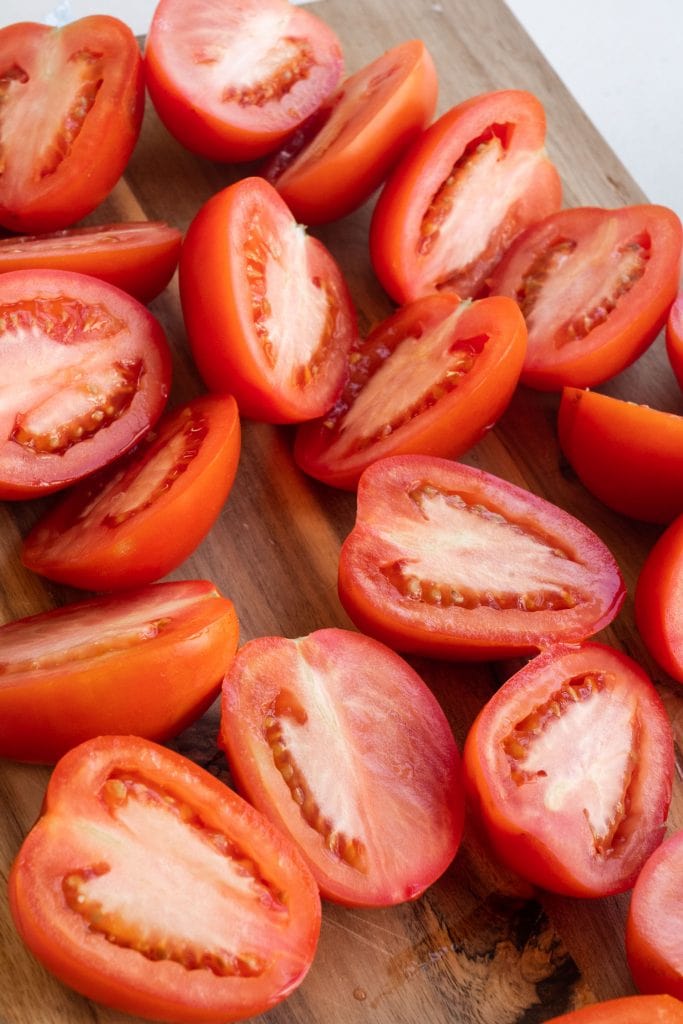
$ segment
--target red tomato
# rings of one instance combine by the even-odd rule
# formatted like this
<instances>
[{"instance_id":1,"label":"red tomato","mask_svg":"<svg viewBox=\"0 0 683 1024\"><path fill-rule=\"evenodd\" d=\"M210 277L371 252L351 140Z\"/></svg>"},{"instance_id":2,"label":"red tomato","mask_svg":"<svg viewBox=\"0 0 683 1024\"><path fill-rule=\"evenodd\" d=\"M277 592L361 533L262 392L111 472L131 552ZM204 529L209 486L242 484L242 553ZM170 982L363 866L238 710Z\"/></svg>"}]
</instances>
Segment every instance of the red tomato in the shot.
<instances>
[{"instance_id":1,"label":"red tomato","mask_svg":"<svg viewBox=\"0 0 683 1024\"><path fill-rule=\"evenodd\" d=\"M458 457L475 444L495 423L510 401L520 374L526 349L526 327L516 304L502 297L462 303L452 294L432 294L405 306L373 330L364 343L350 353L346 386L335 406L320 420L303 425L297 435L294 452L297 462L307 473L331 485L354 489L362 471L379 458L395 454L412 453Z\"/></svg>"},{"instance_id":2,"label":"red tomato","mask_svg":"<svg viewBox=\"0 0 683 1024\"><path fill-rule=\"evenodd\" d=\"M648 555L637 582L634 605L636 625L649 652L659 665L677 681L683 684L683 516L679 516L661 536Z\"/></svg>"},{"instance_id":3,"label":"red tomato","mask_svg":"<svg viewBox=\"0 0 683 1024\"><path fill-rule=\"evenodd\" d=\"M127 458L88 480L65 496L31 531L23 544L22 559L27 567L53 580L92 590L118 590L146 584L165 575L189 556L211 528L230 492L238 464L240 448L240 427L236 404L231 396L204 396L169 413Z\"/></svg>"},{"instance_id":4,"label":"red tomato","mask_svg":"<svg viewBox=\"0 0 683 1024\"><path fill-rule=\"evenodd\" d=\"M325 629L296 640L273 637L255 639L241 649L224 682L220 738L230 761L231 772L248 799L296 842L314 874L324 897L356 906L385 906L416 898L445 871L457 851L463 826L459 755L448 723L435 698L421 679L396 653L365 636L340 629Z\"/></svg>"},{"instance_id":5,"label":"red tomato","mask_svg":"<svg viewBox=\"0 0 683 1024\"><path fill-rule=\"evenodd\" d=\"M143 116L144 100L142 62L137 42L129 27L114 17L99 15L85 17L58 29L26 21L0 29L3 164L0 180L0 224L16 232L42 232L63 228L89 213L108 195L123 172L137 140Z\"/></svg>"},{"instance_id":6,"label":"red tomato","mask_svg":"<svg viewBox=\"0 0 683 1024\"><path fill-rule=\"evenodd\" d=\"M315 16L282 0L173 0L159 0L147 38L145 58L147 86L155 108L171 133L188 149L217 161L242 161L265 155L278 147L336 88L344 71L340 42L332 30Z\"/></svg>"},{"instance_id":7,"label":"red tomato","mask_svg":"<svg viewBox=\"0 0 683 1024\"><path fill-rule=\"evenodd\" d=\"M666 995L655 995L651 996L629 996L587 1006L552 1019L548 1024L683 1024L683 1003Z\"/></svg>"},{"instance_id":8,"label":"red tomato","mask_svg":"<svg viewBox=\"0 0 683 1024\"><path fill-rule=\"evenodd\" d=\"M672 368L680 386L683 388L683 293L677 297L672 306L668 316L666 335L666 349Z\"/></svg>"},{"instance_id":9,"label":"red tomato","mask_svg":"<svg viewBox=\"0 0 683 1024\"><path fill-rule=\"evenodd\" d=\"M432 59L422 40L412 40L398 45L346 80L337 92L285 145L261 172L277 189L299 221L308 225L324 223L344 216L360 206L380 185L405 149L431 121L436 105L438 83Z\"/></svg>"},{"instance_id":10,"label":"red tomato","mask_svg":"<svg viewBox=\"0 0 683 1024\"><path fill-rule=\"evenodd\" d=\"M671 796L674 764L672 731L667 713L652 683L637 664L619 652L594 643L582 646L564 645L549 648L506 681L480 712L466 739L464 760L466 780L476 809L500 862L536 885L571 896L598 897L630 889L647 858L662 840Z\"/></svg>"},{"instance_id":11,"label":"red tomato","mask_svg":"<svg viewBox=\"0 0 683 1024\"><path fill-rule=\"evenodd\" d=\"M141 304L113 286L84 275L61 271L35 270L0 274L0 388L4 442L0 440L0 499L15 499L51 493L111 462L135 443L159 417L167 400L171 371L170 353L161 326Z\"/></svg>"},{"instance_id":12,"label":"red tomato","mask_svg":"<svg viewBox=\"0 0 683 1024\"><path fill-rule=\"evenodd\" d=\"M626 932L626 947L629 966L635 983L643 993L665 993L683 1000L683 904L680 897L683 887L683 831L679 831L667 840L651 855L636 881L631 900Z\"/></svg>"},{"instance_id":13,"label":"red tomato","mask_svg":"<svg viewBox=\"0 0 683 1024\"><path fill-rule=\"evenodd\" d=\"M92 599L0 626L0 756L51 764L70 748L87 739L103 734L130 733L160 740L176 734L201 715L216 696L237 647L238 626L233 604L206 581L158 584L113 598Z\"/></svg>"},{"instance_id":14,"label":"red tomato","mask_svg":"<svg viewBox=\"0 0 683 1024\"><path fill-rule=\"evenodd\" d=\"M113 223L101 226L74 228L45 235L0 239L0 272L41 268L73 271L91 275L118 287L144 302L149 302L161 292L170 281L178 261L182 237L180 231L162 222L147 222Z\"/></svg>"},{"instance_id":15,"label":"red tomato","mask_svg":"<svg viewBox=\"0 0 683 1024\"><path fill-rule=\"evenodd\" d=\"M408 455L380 460L366 470L360 480L356 524L342 546L339 569L339 593L345 609L359 628L396 649L446 658L497 658L534 652L557 641L578 642L607 625L616 616L625 595L617 564L604 544L583 524L547 501L483 471L443 459Z\"/></svg>"},{"instance_id":16,"label":"red tomato","mask_svg":"<svg viewBox=\"0 0 683 1024\"><path fill-rule=\"evenodd\" d=\"M677 215L663 206L644 205L611 210L583 208L565 209L531 228L520 237L490 277L490 292L507 295L518 300L529 328L529 345L521 382L543 390L559 390L565 385L583 387L596 385L616 375L644 352L663 326L678 286L683 231Z\"/></svg>"},{"instance_id":17,"label":"red tomato","mask_svg":"<svg viewBox=\"0 0 683 1024\"><path fill-rule=\"evenodd\" d=\"M545 154L545 115L539 100L525 91L507 90L474 97L444 113L410 148L391 175L378 200L371 223L370 247L373 266L382 285L397 302L404 303L435 290L452 290L464 298L480 293L490 272L517 235L529 225L560 208L561 186L559 175Z\"/></svg>"},{"instance_id":18,"label":"red tomato","mask_svg":"<svg viewBox=\"0 0 683 1024\"><path fill-rule=\"evenodd\" d=\"M180 292L187 330L195 360L209 389L234 393L243 415L269 422L293 422L322 415L334 402L342 387L347 353L356 338L355 314L342 274L327 249L298 225L275 189L261 178L246 178L218 193L202 207L188 230L180 258Z\"/></svg>"},{"instance_id":19,"label":"red tomato","mask_svg":"<svg viewBox=\"0 0 683 1024\"><path fill-rule=\"evenodd\" d=\"M48 787L43 814L22 845L10 875L10 908L21 938L47 969L81 994L119 1010L157 1020L219 1024L257 1015L284 999L303 979L312 961L320 927L320 903L316 884L296 848L263 817L221 782L181 756L138 737L100 737L71 750L57 765Z\"/></svg>"}]
</instances>

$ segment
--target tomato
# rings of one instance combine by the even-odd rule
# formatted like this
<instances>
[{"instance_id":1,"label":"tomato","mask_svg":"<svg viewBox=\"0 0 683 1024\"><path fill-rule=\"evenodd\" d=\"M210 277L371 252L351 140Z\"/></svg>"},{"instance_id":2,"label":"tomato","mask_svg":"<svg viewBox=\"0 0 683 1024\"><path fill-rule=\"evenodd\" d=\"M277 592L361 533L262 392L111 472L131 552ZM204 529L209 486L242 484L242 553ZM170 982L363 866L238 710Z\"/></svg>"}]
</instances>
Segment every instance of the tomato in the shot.
<instances>
[{"instance_id":1,"label":"tomato","mask_svg":"<svg viewBox=\"0 0 683 1024\"><path fill-rule=\"evenodd\" d=\"M654 995L650 996L629 996L606 1001L598 1004L592 1004L552 1019L548 1024L683 1024L683 1003L666 995Z\"/></svg>"},{"instance_id":2,"label":"tomato","mask_svg":"<svg viewBox=\"0 0 683 1024\"><path fill-rule=\"evenodd\" d=\"M545 154L545 113L539 101L526 91L506 90L473 97L446 112L413 144L396 167L380 195L371 220L370 247L373 266L382 286L400 304L435 290L452 290L464 298L480 293L490 272L514 239L524 228L560 208L561 185L558 173Z\"/></svg>"},{"instance_id":3,"label":"tomato","mask_svg":"<svg viewBox=\"0 0 683 1024\"><path fill-rule=\"evenodd\" d=\"M616 615L624 598L624 585L612 555L595 534L570 515L541 498L485 472L447 460L409 455L380 460L364 472L359 483L356 524L342 546L339 568L339 594L346 611L361 630L399 650L447 658L496 658L532 653L557 641L578 642L607 625Z\"/></svg>"},{"instance_id":4,"label":"tomato","mask_svg":"<svg viewBox=\"0 0 683 1024\"><path fill-rule=\"evenodd\" d=\"M358 207L378 188L400 156L430 122L436 106L438 83L432 59L422 40L410 40L391 49L345 81L334 96L302 126L261 171L284 198L297 220L309 225L324 223L344 216Z\"/></svg>"},{"instance_id":5,"label":"tomato","mask_svg":"<svg viewBox=\"0 0 683 1024\"><path fill-rule=\"evenodd\" d=\"M102 737L78 746L59 761L48 787L43 814L22 845L10 874L10 907L17 928L26 945L48 970L81 994L119 1010L157 1020L219 1024L256 1015L278 1003L300 983L310 966L320 929L320 902L315 882L295 847L254 809L214 777L177 754L138 737Z\"/></svg>"},{"instance_id":6,"label":"tomato","mask_svg":"<svg viewBox=\"0 0 683 1024\"><path fill-rule=\"evenodd\" d=\"M320 416L332 405L341 390L348 352L356 338L355 315L343 276L327 249L298 225L275 189L261 178L245 178L215 195L202 207L187 232L180 259L180 289L183 312L192 351L207 388L234 393L243 415L268 422L292 422Z\"/></svg>"},{"instance_id":7,"label":"tomato","mask_svg":"<svg viewBox=\"0 0 683 1024\"><path fill-rule=\"evenodd\" d=\"M407 452L457 457L474 445L495 423L510 401L518 380L526 349L526 329L517 305L504 297L461 303L455 295L446 293L427 296L407 305L376 327L363 344L351 351L346 386L335 406L321 419L300 427L294 450L297 463L309 474L337 487L356 488L362 470L381 457Z\"/></svg>"},{"instance_id":8,"label":"tomato","mask_svg":"<svg viewBox=\"0 0 683 1024\"><path fill-rule=\"evenodd\" d=\"M667 322L666 339L666 349L672 368L680 386L683 388L683 293L680 293L674 302L670 310Z\"/></svg>"},{"instance_id":9,"label":"tomato","mask_svg":"<svg viewBox=\"0 0 683 1024\"><path fill-rule=\"evenodd\" d=\"M150 222L142 221L89 227L73 228L44 235L0 239L0 273L17 270L38 268L74 271L91 275L118 287L144 302L149 302L163 290L170 281L178 261L182 236L180 231L162 222Z\"/></svg>"},{"instance_id":10,"label":"tomato","mask_svg":"<svg viewBox=\"0 0 683 1024\"><path fill-rule=\"evenodd\" d=\"M490 292L508 295L519 302L529 330L529 345L521 382L538 389L555 391L565 385L581 387L597 385L617 374L644 352L663 326L678 286L683 231L677 215L663 206L642 205L611 210L596 208L576 208L561 211L524 232L490 277Z\"/></svg>"},{"instance_id":11,"label":"tomato","mask_svg":"<svg viewBox=\"0 0 683 1024\"><path fill-rule=\"evenodd\" d=\"M463 826L459 755L445 715L424 682L398 655L370 638L341 629L323 629L295 641L271 636L251 641L240 650L224 682L220 738L228 756L232 773L247 798L296 842L314 874L324 897L356 906L385 906L416 898L445 871L457 851Z\"/></svg>"},{"instance_id":12,"label":"tomato","mask_svg":"<svg viewBox=\"0 0 683 1024\"><path fill-rule=\"evenodd\" d=\"M170 352L161 326L141 304L115 287L85 275L62 271L34 270L0 274L0 438L0 499L15 499L51 493L111 462L138 441L161 414L169 393L171 370Z\"/></svg>"},{"instance_id":13,"label":"tomato","mask_svg":"<svg viewBox=\"0 0 683 1024\"><path fill-rule=\"evenodd\" d=\"M237 647L238 626L233 604L206 581L159 584L111 598L92 599L0 626L0 756L51 764L66 751L82 741L102 734L129 733L160 740L176 734L201 715L215 698Z\"/></svg>"},{"instance_id":14,"label":"tomato","mask_svg":"<svg viewBox=\"0 0 683 1024\"><path fill-rule=\"evenodd\" d=\"M142 585L164 576L189 556L211 528L230 492L236 472L240 450L240 425L236 405L231 396L203 396L171 412L130 454L127 459L84 481L43 517L25 539L21 558L27 567L51 579L92 590L118 590Z\"/></svg>"},{"instance_id":15,"label":"tomato","mask_svg":"<svg viewBox=\"0 0 683 1024\"><path fill-rule=\"evenodd\" d=\"M320 19L281 0L162 0L156 5L145 50L146 81L151 98L166 128L187 148L210 159L225 161L246 161L273 151L337 88L343 71L343 56L337 35Z\"/></svg>"},{"instance_id":16,"label":"tomato","mask_svg":"<svg viewBox=\"0 0 683 1024\"><path fill-rule=\"evenodd\" d=\"M649 858L638 877L632 894L626 930L626 947L629 966L635 983L642 992L650 993L664 992L683 1000L683 907L680 896L683 885L683 831L678 831L661 845Z\"/></svg>"},{"instance_id":17,"label":"tomato","mask_svg":"<svg viewBox=\"0 0 683 1024\"><path fill-rule=\"evenodd\" d=\"M92 211L111 191L124 170L139 135L144 107L143 69L138 44L131 30L116 18L94 14L57 29L40 24L23 22L0 29L0 94L2 98L3 165L0 180L0 224L16 232L44 232L66 227Z\"/></svg>"},{"instance_id":18,"label":"tomato","mask_svg":"<svg viewBox=\"0 0 683 1024\"><path fill-rule=\"evenodd\" d=\"M677 681L683 684L683 516L679 516L664 532L649 553L640 573L635 590L634 605L636 625L649 652L659 665Z\"/></svg>"}]
</instances>

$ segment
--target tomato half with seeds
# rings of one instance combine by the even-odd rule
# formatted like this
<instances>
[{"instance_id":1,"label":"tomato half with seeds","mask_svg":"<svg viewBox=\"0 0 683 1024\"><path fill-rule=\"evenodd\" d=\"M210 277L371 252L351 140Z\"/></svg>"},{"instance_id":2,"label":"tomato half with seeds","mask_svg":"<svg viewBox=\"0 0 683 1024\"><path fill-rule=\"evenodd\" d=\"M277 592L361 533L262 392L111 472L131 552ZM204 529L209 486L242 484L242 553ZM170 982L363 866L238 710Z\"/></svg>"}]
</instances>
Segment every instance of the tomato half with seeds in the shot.
<instances>
[{"instance_id":1,"label":"tomato half with seeds","mask_svg":"<svg viewBox=\"0 0 683 1024\"><path fill-rule=\"evenodd\" d=\"M533 653L558 641L579 642L609 624L620 609L625 591L616 562L602 541L582 523L549 502L484 471L440 458L408 455L382 459L364 471L359 484L356 523L342 546L339 567L339 595L346 610L359 629L398 650L454 659L479 659Z\"/></svg>"},{"instance_id":2,"label":"tomato half with seeds","mask_svg":"<svg viewBox=\"0 0 683 1024\"><path fill-rule=\"evenodd\" d=\"M635 590L634 605L636 625L649 652L656 661L672 678L683 684L683 514L671 523L650 551L640 573Z\"/></svg>"},{"instance_id":3,"label":"tomato half with seeds","mask_svg":"<svg viewBox=\"0 0 683 1024\"><path fill-rule=\"evenodd\" d=\"M31 762L53 763L69 749L87 739L106 734L130 733L161 741L178 733L203 713L219 692L221 681L237 649L238 625L233 604L206 581L185 581L150 586L115 597L91 599L0 626L0 756Z\"/></svg>"},{"instance_id":4,"label":"tomato half with seeds","mask_svg":"<svg viewBox=\"0 0 683 1024\"><path fill-rule=\"evenodd\" d=\"M156 110L169 131L188 149L211 159L230 162L250 160L273 151L337 88L343 72L343 56L339 41L332 29L314 15L281 0L167 0L159 0L153 17L145 51L146 83Z\"/></svg>"},{"instance_id":5,"label":"tomato half with seeds","mask_svg":"<svg viewBox=\"0 0 683 1024\"><path fill-rule=\"evenodd\" d=\"M240 453L240 426L236 403L231 396L202 396L168 414L127 457L74 488L39 521L24 541L21 559L27 567L51 579L90 590L120 590L152 582L174 569L192 553L216 520L232 488Z\"/></svg>"},{"instance_id":6,"label":"tomato half with seeds","mask_svg":"<svg viewBox=\"0 0 683 1024\"><path fill-rule=\"evenodd\" d=\"M630 970L637 987L644 993L665 993L683 1000L683 906L681 900L683 885L683 830L669 837L649 858L638 877L632 893L626 929L626 950Z\"/></svg>"},{"instance_id":7,"label":"tomato half with seeds","mask_svg":"<svg viewBox=\"0 0 683 1024\"><path fill-rule=\"evenodd\" d=\"M480 712L467 737L464 755L465 773L472 802L496 854L503 864L540 887L575 897L600 897L632 888L643 864L662 840L671 797L674 764L673 737L668 715L651 681L632 659L601 644L552 646L507 680Z\"/></svg>"},{"instance_id":8,"label":"tomato half with seeds","mask_svg":"<svg viewBox=\"0 0 683 1024\"><path fill-rule=\"evenodd\" d=\"M137 140L143 116L144 96L142 61L137 41L129 28L117 18L93 14L57 29L37 23L22 22L0 29L0 94L2 98L3 165L0 180L0 223L14 232L44 232L66 227L90 212L108 195L123 172Z\"/></svg>"},{"instance_id":9,"label":"tomato half with seeds","mask_svg":"<svg viewBox=\"0 0 683 1024\"><path fill-rule=\"evenodd\" d=\"M386 906L416 898L445 871L457 851L464 822L459 756L449 724L429 688L404 660L385 646L361 634L339 629L325 629L295 640L273 637L256 639L242 647L223 683L220 741L226 751L233 774L246 797L297 843L326 898L355 906Z\"/></svg>"},{"instance_id":10,"label":"tomato half with seeds","mask_svg":"<svg viewBox=\"0 0 683 1024\"><path fill-rule=\"evenodd\" d=\"M600 208L575 208L561 211L529 229L520 237L490 277L490 292L507 295L519 302L529 330L529 344L521 382L542 390L560 390L563 386L586 387L599 384L619 373L645 351L663 327L678 288L683 230L676 214L663 206L644 205L608 210Z\"/></svg>"},{"instance_id":11,"label":"tomato half with seeds","mask_svg":"<svg viewBox=\"0 0 683 1024\"><path fill-rule=\"evenodd\" d=\"M670 363L679 384L683 390L683 294L679 294L671 307L667 321L666 338L666 349Z\"/></svg>"},{"instance_id":12,"label":"tomato half with seeds","mask_svg":"<svg viewBox=\"0 0 683 1024\"><path fill-rule=\"evenodd\" d=\"M342 273L327 249L298 225L276 190L261 177L245 178L215 195L202 207L187 232L180 258L180 294L191 349L208 389L233 393L244 416L267 422L294 422L321 416L336 399L342 387L348 352L356 340L355 314Z\"/></svg>"},{"instance_id":13,"label":"tomato half with seeds","mask_svg":"<svg viewBox=\"0 0 683 1024\"><path fill-rule=\"evenodd\" d=\"M371 222L370 249L374 269L386 292L401 304L436 290L451 290L463 298L480 295L493 268L520 231L561 207L561 181L545 150L545 114L541 103L527 91L506 90L473 97L446 112L412 145L392 173L377 202Z\"/></svg>"},{"instance_id":14,"label":"tomato half with seeds","mask_svg":"<svg viewBox=\"0 0 683 1024\"><path fill-rule=\"evenodd\" d=\"M653 995L651 996L628 996L596 1004L592 1004L552 1019L548 1024L683 1024L683 1003L667 995Z\"/></svg>"},{"instance_id":15,"label":"tomato half with seeds","mask_svg":"<svg viewBox=\"0 0 683 1024\"><path fill-rule=\"evenodd\" d=\"M320 927L320 902L316 883L295 847L258 812L225 785L182 756L139 737L101 737L81 745L61 758L49 783L42 816L26 838L13 865L9 883L11 912L20 935L36 958L59 979L90 999L145 1018L190 1024L223 1024L262 1013L290 994L304 978L314 955Z\"/></svg>"},{"instance_id":16,"label":"tomato half with seeds","mask_svg":"<svg viewBox=\"0 0 683 1024\"><path fill-rule=\"evenodd\" d=\"M171 371L170 351L160 324L139 302L113 286L85 275L61 271L35 270L0 273L0 499L26 498L51 493L104 466L132 447L159 418L169 394Z\"/></svg>"}]
</instances>

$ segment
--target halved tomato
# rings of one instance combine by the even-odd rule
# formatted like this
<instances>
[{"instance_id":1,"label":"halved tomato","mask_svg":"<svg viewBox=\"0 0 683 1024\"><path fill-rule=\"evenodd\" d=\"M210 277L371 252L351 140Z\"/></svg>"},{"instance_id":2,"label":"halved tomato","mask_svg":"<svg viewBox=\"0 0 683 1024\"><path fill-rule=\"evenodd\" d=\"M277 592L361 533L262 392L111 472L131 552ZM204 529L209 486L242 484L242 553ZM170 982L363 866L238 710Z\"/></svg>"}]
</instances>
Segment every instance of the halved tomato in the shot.
<instances>
[{"instance_id":1,"label":"halved tomato","mask_svg":"<svg viewBox=\"0 0 683 1024\"><path fill-rule=\"evenodd\" d=\"M663 533L649 553L640 573L635 590L634 605L636 625L649 652L659 665L677 681L683 684L683 515L680 515Z\"/></svg>"},{"instance_id":2,"label":"halved tomato","mask_svg":"<svg viewBox=\"0 0 683 1024\"><path fill-rule=\"evenodd\" d=\"M666 995L655 995L651 996L629 996L586 1006L553 1019L547 1024L683 1024L683 1003Z\"/></svg>"},{"instance_id":3,"label":"halved tomato","mask_svg":"<svg viewBox=\"0 0 683 1024\"><path fill-rule=\"evenodd\" d=\"M448 722L435 698L418 675L397 654L370 638L341 629L325 629L294 641L275 636L257 639L242 647L223 684L220 741L227 753L232 772L245 796L296 842L313 872L324 897L356 906L385 906L416 898L445 870L457 851L464 823L459 756Z\"/></svg>"},{"instance_id":4,"label":"halved tomato","mask_svg":"<svg viewBox=\"0 0 683 1024\"><path fill-rule=\"evenodd\" d=\"M651 855L639 875L632 893L626 931L626 949L630 970L637 987L644 993L666 993L683 1000L683 903L680 898L683 887L683 829L670 837Z\"/></svg>"},{"instance_id":5,"label":"halved tomato","mask_svg":"<svg viewBox=\"0 0 683 1024\"><path fill-rule=\"evenodd\" d=\"M683 292L675 300L670 310L667 322L666 339L666 349L672 368L680 386L683 388Z\"/></svg>"}]
</instances>

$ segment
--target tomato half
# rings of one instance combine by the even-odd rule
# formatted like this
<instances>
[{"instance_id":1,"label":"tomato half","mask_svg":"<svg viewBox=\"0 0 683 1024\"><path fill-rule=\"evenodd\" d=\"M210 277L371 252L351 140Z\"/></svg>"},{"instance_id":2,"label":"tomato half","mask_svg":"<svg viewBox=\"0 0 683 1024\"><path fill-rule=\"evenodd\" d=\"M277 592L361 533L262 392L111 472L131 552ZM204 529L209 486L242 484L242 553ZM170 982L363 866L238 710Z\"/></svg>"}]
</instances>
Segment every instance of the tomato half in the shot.
<instances>
[{"instance_id":1,"label":"tomato half","mask_svg":"<svg viewBox=\"0 0 683 1024\"><path fill-rule=\"evenodd\" d=\"M73 490L38 522L24 542L21 558L27 567L53 580L92 590L117 590L143 585L164 576L189 556L211 528L229 494L236 473L240 450L240 425L236 404L231 396L202 396L168 414L125 460L92 477Z\"/></svg>"},{"instance_id":2,"label":"tomato half","mask_svg":"<svg viewBox=\"0 0 683 1024\"><path fill-rule=\"evenodd\" d=\"M636 625L649 652L659 665L677 681L683 684L683 516L679 516L665 531L651 550L643 566L637 582L634 600L634 606Z\"/></svg>"},{"instance_id":3,"label":"tomato half","mask_svg":"<svg viewBox=\"0 0 683 1024\"><path fill-rule=\"evenodd\" d=\"M642 354L662 328L678 288L683 231L677 215L663 206L643 205L610 210L598 208L575 208L561 211L525 231L492 274L489 283L491 293L508 295L518 301L527 321L530 339L521 382L537 389L557 390L566 385L581 387L593 386L613 377Z\"/></svg>"},{"instance_id":4,"label":"tomato half","mask_svg":"<svg viewBox=\"0 0 683 1024\"><path fill-rule=\"evenodd\" d=\"M156 110L170 132L188 149L211 159L225 161L247 161L273 151L337 88L343 72L343 57L339 41L332 29L315 16L281 0L175 0L159 0L147 38L145 61L147 86Z\"/></svg>"},{"instance_id":5,"label":"tomato half","mask_svg":"<svg viewBox=\"0 0 683 1024\"><path fill-rule=\"evenodd\" d=\"M229 759L231 770L245 796L296 842L314 874L324 897L356 906L386 906L416 898L445 871L457 851L463 827L463 805L459 756L450 727L437 701L419 676L397 654L370 638L342 629L325 629L294 641L274 636L251 641L240 650L224 682L220 738Z\"/></svg>"},{"instance_id":6,"label":"tomato half","mask_svg":"<svg viewBox=\"0 0 683 1024\"><path fill-rule=\"evenodd\" d=\"M683 1003L666 995L655 995L651 996L629 996L590 1005L552 1019L548 1024L683 1024Z\"/></svg>"},{"instance_id":7,"label":"tomato half","mask_svg":"<svg viewBox=\"0 0 683 1024\"><path fill-rule=\"evenodd\" d=\"M15 232L42 232L67 227L94 209L110 192L124 170L139 135L144 107L142 59L135 36L124 23L110 16L96 15L77 20L58 29L26 21L0 29L0 92L2 99L2 174L0 178L0 223Z\"/></svg>"},{"instance_id":8,"label":"tomato half","mask_svg":"<svg viewBox=\"0 0 683 1024\"><path fill-rule=\"evenodd\" d=\"M446 112L411 146L390 177L377 202L371 223L370 248L374 269L383 287L400 304L436 290L450 290L465 298L480 293L489 274L514 239L523 229L558 209L562 200L559 175L545 153L545 113L539 101L526 91L506 90L473 97Z\"/></svg>"},{"instance_id":9,"label":"tomato half","mask_svg":"<svg viewBox=\"0 0 683 1024\"><path fill-rule=\"evenodd\" d=\"M433 60L422 40L410 40L391 49L345 81L334 96L299 130L261 171L284 198L297 220L308 225L324 223L346 215L358 207L378 188L400 156L430 122L435 110L438 86Z\"/></svg>"},{"instance_id":10,"label":"tomato half","mask_svg":"<svg viewBox=\"0 0 683 1024\"><path fill-rule=\"evenodd\" d=\"M178 733L204 712L219 691L221 681L237 648L238 626L232 602L221 596L212 584L202 580L154 585L113 598L92 599L0 626L0 756L41 763L53 763L66 751L84 740L106 734L131 733L160 741Z\"/></svg>"},{"instance_id":11,"label":"tomato half","mask_svg":"<svg viewBox=\"0 0 683 1024\"><path fill-rule=\"evenodd\" d=\"M683 388L683 292L676 299L671 307L667 321L666 340L666 350L674 373L681 388Z\"/></svg>"},{"instance_id":12,"label":"tomato half","mask_svg":"<svg viewBox=\"0 0 683 1024\"><path fill-rule=\"evenodd\" d=\"M233 393L243 415L269 422L293 422L321 416L334 402L342 388L347 353L356 339L355 313L341 272L327 249L298 225L276 190L262 178L245 178L215 195L200 210L187 232L180 259L180 296L191 348L208 389Z\"/></svg>"},{"instance_id":13,"label":"tomato half","mask_svg":"<svg viewBox=\"0 0 683 1024\"><path fill-rule=\"evenodd\" d=\"M509 403L521 373L526 347L526 326L516 304L502 297L462 303L453 294L433 294L404 307L373 330L366 341L351 351L346 384L340 398L322 419L303 425L298 431L294 451L296 462L309 474L337 487L356 488L361 472L378 458L411 452L456 458L475 444L495 423Z\"/></svg>"},{"instance_id":14,"label":"tomato half","mask_svg":"<svg viewBox=\"0 0 683 1024\"><path fill-rule=\"evenodd\" d=\"M172 362L162 327L141 304L118 289L88 276L64 271L33 270L0 274L0 499L24 498L53 492L106 465L135 444L159 417L168 397Z\"/></svg>"},{"instance_id":15,"label":"tomato half","mask_svg":"<svg viewBox=\"0 0 683 1024\"><path fill-rule=\"evenodd\" d=\"M138 737L101 737L76 748L59 761L48 786L43 814L23 844L12 868L9 885L11 913L23 941L44 966L76 991L108 1006L151 1019L200 1024L222 1024L261 1013L282 1000L302 981L312 961L320 928L320 903L316 883L295 847L259 813L217 779L179 755Z\"/></svg>"},{"instance_id":16,"label":"tomato half","mask_svg":"<svg viewBox=\"0 0 683 1024\"><path fill-rule=\"evenodd\" d=\"M475 808L500 862L536 885L571 896L598 897L630 889L648 856L662 841L671 796L674 765L672 729L664 706L651 682L639 666L623 654L599 644L579 645L559 645L548 649L510 678L482 709L468 735L464 753L465 775Z\"/></svg>"},{"instance_id":17,"label":"tomato half","mask_svg":"<svg viewBox=\"0 0 683 1024\"><path fill-rule=\"evenodd\" d=\"M339 594L346 611L361 630L399 650L447 658L492 658L531 653L558 641L577 642L605 627L616 615L624 598L624 585L612 555L596 535L572 516L541 498L485 472L449 460L409 455L380 460L364 472L359 483L356 524L342 546L339 568Z\"/></svg>"},{"instance_id":18,"label":"tomato half","mask_svg":"<svg viewBox=\"0 0 683 1024\"><path fill-rule=\"evenodd\" d=\"M644 993L666 993L683 1000L683 904L680 897L683 887L683 831L679 831L664 842L649 858L638 877L632 893L626 931L626 948L629 966L637 987Z\"/></svg>"}]
</instances>

